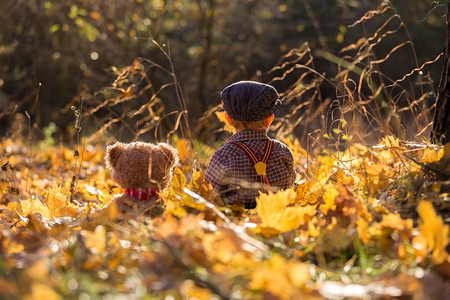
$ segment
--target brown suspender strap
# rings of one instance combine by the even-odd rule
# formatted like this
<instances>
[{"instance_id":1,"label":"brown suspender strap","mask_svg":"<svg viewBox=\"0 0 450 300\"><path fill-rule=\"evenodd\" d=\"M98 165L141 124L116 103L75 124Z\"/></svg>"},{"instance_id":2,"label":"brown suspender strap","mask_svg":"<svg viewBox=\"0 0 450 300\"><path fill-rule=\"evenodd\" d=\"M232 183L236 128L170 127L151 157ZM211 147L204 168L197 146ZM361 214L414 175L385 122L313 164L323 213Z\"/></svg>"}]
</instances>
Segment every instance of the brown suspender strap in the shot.
<instances>
[{"instance_id":1,"label":"brown suspender strap","mask_svg":"<svg viewBox=\"0 0 450 300\"><path fill-rule=\"evenodd\" d=\"M268 180L266 172L267 161L268 161L272 152L274 141L270 139L266 140L265 148L263 156L259 160L253 150L243 142L230 142L240 147L249 158L253 164L256 172L259 178L259 180L262 185L262 191L265 192L266 186L270 186L269 180Z\"/></svg>"}]
</instances>

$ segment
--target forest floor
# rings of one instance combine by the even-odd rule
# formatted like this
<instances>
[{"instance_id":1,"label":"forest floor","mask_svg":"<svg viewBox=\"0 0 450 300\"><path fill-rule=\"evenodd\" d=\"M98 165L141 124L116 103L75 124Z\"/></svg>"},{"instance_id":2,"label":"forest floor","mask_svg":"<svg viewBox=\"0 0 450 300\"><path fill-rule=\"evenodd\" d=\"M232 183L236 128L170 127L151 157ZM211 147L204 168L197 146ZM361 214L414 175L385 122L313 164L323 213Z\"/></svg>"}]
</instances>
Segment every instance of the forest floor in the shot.
<instances>
[{"instance_id":1,"label":"forest floor","mask_svg":"<svg viewBox=\"0 0 450 300\"><path fill-rule=\"evenodd\" d=\"M166 210L161 216L153 218L141 216L123 219L109 202L113 196L122 192L104 166L105 145L80 142L84 146L69 147L44 140L36 147L21 139L4 139L1 144L0 205L0 298L11 299L179 299L449 299L450 262L448 250L450 144L440 147L428 144L410 144L391 137L386 137L373 147L353 143L344 151L315 151L309 153L295 140L284 140L292 150L300 177L297 187L276 193L262 194L257 200L257 208L252 210L225 206L204 179L205 167L213 149L181 139L171 141L178 150L181 163L175 170L171 184L160 196Z\"/></svg>"}]
</instances>

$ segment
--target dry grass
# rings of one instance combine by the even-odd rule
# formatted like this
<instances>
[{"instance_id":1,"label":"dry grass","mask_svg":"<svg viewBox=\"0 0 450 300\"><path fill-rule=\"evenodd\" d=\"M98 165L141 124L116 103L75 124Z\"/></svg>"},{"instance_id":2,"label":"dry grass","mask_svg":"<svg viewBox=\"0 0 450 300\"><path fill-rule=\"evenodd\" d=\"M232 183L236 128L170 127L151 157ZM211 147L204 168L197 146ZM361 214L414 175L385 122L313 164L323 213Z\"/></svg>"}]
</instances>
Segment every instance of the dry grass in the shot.
<instances>
[{"instance_id":1,"label":"dry grass","mask_svg":"<svg viewBox=\"0 0 450 300\"><path fill-rule=\"evenodd\" d=\"M374 144L387 135L394 135L404 140L425 141L429 138L436 95L434 82L429 73L430 65L438 63L441 53L433 60L423 62L418 61L413 42L404 22L389 2L385 1L375 10L370 11L348 27L362 32L363 36L357 41L342 48L340 53L330 53L323 49L311 49L307 43L286 53L272 69L254 78L278 86L284 109L271 128L276 137L295 136L302 145L341 149L351 141L366 144ZM214 112L221 109L220 104L207 111L200 120L188 120L189 107L178 82L170 56L170 47L163 47L153 41L166 57L168 61L160 63L144 58L138 58L129 66L111 70L115 79L112 84L92 94L82 94L65 108L84 106L78 119L83 123L83 134L90 137L87 142L101 141L107 143L113 140L131 141L140 139L149 140L169 140L173 134L191 139L191 131L204 142L211 143L219 138L217 133L222 127L216 119ZM398 66L395 59L400 56L410 56L411 66ZM154 73L166 74L166 82L151 82ZM404 75L398 78L390 78L389 71L402 69ZM0 114L4 118L13 115L13 110ZM326 67L327 73L322 71Z\"/></svg>"}]
</instances>

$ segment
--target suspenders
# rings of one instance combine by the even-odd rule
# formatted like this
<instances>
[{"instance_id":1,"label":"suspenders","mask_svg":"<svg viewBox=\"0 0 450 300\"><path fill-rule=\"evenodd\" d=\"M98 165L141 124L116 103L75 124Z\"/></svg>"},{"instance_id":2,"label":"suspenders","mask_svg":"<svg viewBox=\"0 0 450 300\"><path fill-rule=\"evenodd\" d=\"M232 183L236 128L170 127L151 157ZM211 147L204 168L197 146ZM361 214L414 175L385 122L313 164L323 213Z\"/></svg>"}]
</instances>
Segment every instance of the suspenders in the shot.
<instances>
[{"instance_id":1,"label":"suspenders","mask_svg":"<svg viewBox=\"0 0 450 300\"><path fill-rule=\"evenodd\" d=\"M262 157L258 159L254 151L248 146L242 142L230 142L240 147L249 158L253 164L256 172L259 178L260 183L262 184L262 191L265 192L266 186L270 186L270 184L266 174L266 170L267 162L269 159L273 149L274 140L267 139L266 141L264 153Z\"/></svg>"}]
</instances>

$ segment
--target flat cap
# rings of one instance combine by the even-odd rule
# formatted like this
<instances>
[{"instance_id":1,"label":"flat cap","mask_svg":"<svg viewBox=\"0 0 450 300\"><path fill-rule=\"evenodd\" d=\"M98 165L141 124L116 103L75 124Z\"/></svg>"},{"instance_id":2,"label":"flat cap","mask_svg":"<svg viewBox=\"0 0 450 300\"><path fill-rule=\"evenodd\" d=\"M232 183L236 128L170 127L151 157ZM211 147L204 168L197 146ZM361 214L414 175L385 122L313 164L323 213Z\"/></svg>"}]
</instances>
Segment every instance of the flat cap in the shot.
<instances>
[{"instance_id":1,"label":"flat cap","mask_svg":"<svg viewBox=\"0 0 450 300\"><path fill-rule=\"evenodd\" d=\"M283 103L279 100L279 95L274 87L270 85L253 81L240 81L227 86L221 93L221 97L224 109L228 114L230 118L239 121L258 121L263 120L272 115Z\"/></svg>"}]
</instances>

